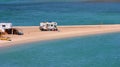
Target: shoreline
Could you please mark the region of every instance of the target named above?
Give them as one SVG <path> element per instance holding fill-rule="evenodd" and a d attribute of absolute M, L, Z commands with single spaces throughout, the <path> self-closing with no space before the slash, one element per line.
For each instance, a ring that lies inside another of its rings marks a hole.
<path fill-rule="evenodd" d="M 7 47 L 11 46 L 18 45 L 26 43 L 36 42 L 41 41 L 51 40 L 65 38 L 73 37 L 82 36 L 93 35 L 98 34 L 111 33 L 116 32 L 120 32 L 120 24 L 115 24 L 113 25 L 81 25 L 73 26 L 75 25 L 71 26 L 58 26 L 58 28 L 60 31 L 61 32 L 53 31 L 41 31 L 39 30 L 39 26 L 15 26 L 15 28 L 19 28 L 19 29 L 23 30 L 24 35 L 4 35 L 10 37 L 11 37 L 12 41 L 0 41 L 0 47 L 4 47 L 9 46 Z"/>

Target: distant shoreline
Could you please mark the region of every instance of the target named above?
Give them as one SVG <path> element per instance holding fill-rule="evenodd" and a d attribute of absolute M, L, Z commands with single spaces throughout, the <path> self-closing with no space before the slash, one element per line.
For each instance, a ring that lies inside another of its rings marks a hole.
<path fill-rule="evenodd" d="M 12 41 L 0 41 L 0 47 L 12 46 L 26 43 L 41 41 L 51 40 L 55 39 L 66 38 L 71 37 L 82 36 L 91 35 L 98 34 L 109 33 L 116 32 L 120 32 L 120 24 L 115 24 L 111 25 L 75 25 L 69 26 L 71 25 L 67 26 L 58 26 L 59 32 L 57 31 L 41 31 L 39 30 L 39 26 L 14 26 L 15 28 L 19 28 L 23 31 L 24 35 L 4 35 L 10 37 L 11 37 Z"/>

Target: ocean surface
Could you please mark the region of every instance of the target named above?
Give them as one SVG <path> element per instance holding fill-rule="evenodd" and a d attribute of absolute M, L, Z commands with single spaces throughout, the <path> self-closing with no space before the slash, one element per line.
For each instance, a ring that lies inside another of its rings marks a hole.
<path fill-rule="evenodd" d="M 87 36 L 79 37 L 69 38 L 53 40 L 48 40 L 46 43 L 46 41 L 31 43 L 19 45 L 14 46 L 10 47 L 0 48 L 0 67 L 120 67 L 120 33 L 112 33 L 108 34 L 104 34 L 91 36 Z"/>
<path fill-rule="evenodd" d="M 104 2 L 106 3 L 101 3 L 93 2 L 95 3 L 89 2 L 91 3 L 83 2 L 31 2 L 23 1 L 19 3 L 19 1 L 17 0 L 5 3 L 7 2 L 0 2 L 0 22 L 10 22 L 14 24 L 12 25 L 19 26 L 32 26 L 36 25 L 38 26 L 40 22 L 47 21 L 53 21 L 58 22 L 58 25 L 80 25 L 97 24 L 120 24 L 120 18 L 119 20 L 120 14 L 120 3 L 115 2 L 113 3 L 108 2 L 110 3 Z"/>

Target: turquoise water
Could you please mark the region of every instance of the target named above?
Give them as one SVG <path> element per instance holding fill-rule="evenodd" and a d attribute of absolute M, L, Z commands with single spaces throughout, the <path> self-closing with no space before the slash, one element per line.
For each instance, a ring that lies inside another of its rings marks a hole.
<path fill-rule="evenodd" d="M 92 36 L 87 36 L 79 37 L 69 38 L 53 40 L 42 42 L 37 42 L 33 43 L 25 44 L 9 47 L 1 48 L 0 51 L 0 67 L 119 67 L 120 65 L 120 33 L 113 33 L 109 34 L 105 34 Z"/>
<path fill-rule="evenodd" d="M 108 2 L 102 3 L 95 3 L 89 2 L 91 3 L 85 2 L 37 2 L 25 0 L 20 2 L 17 0 L 16 1 L 12 0 L 14 1 L 0 2 L 0 22 L 11 22 L 16 26 L 21 26 L 25 25 L 30 26 L 39 25 L 40 22 L 45 21 L 54 21 L 58 22 L 59 25 L 81 25 L 86 24 L 84 25 L 93 24 L 120 24 L 120 18 L 119 20 L 120 14 L 120 7 L 119 9 L 120 4 L 119 2 L 117 3 Z"/>
<path fill-rule="evenodd" d="M 107 34 L 91 36 L 79 37 L 70 38 L 54 40 L 39 42 L 24 44 L 19 45 L 10 47 L 0 48 L 0 67 L 119 67 L 120 65 L 120 40 L 120 33 L 110 33 L 112 34 Z M 109 3 L 106 2 L 102 3 L 103 2 L 99 3 L 75 2 L 36 2 L 39 0 L 29 0 L 31 1 L 26 0 L 22 0 L 21 2 L 17 0 L 10 0 L 12 1 L 6 0 L 2 0 L 2 3 L 0 0 L 0 22 L 11 22 L 16 26 L 30 26 L 39 25 L 39 22 L 46 21 L 54 21 L 58 22 L 59 25 L 84 25 L 93 24 L 91 25 L 98 24 L 120 24 L 120 18 L 119 20 L 120 14 L 120 3 Z"/>

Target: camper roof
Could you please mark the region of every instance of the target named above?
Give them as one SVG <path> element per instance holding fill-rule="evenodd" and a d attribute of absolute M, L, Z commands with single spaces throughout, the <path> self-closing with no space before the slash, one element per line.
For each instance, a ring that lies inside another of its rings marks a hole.
<path fill-rule="evenodd" d="M 57 25 L 57 22 L 42 22 L 39 24 L 53 24 Z"/>

